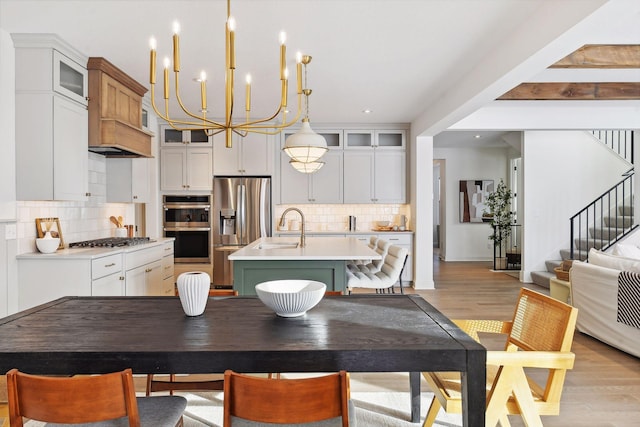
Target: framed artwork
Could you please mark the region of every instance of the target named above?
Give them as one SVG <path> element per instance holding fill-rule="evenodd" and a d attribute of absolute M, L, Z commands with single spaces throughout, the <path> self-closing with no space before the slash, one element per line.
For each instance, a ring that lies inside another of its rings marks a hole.
<path fill-rule="evenodd" d="M 483 223 L 483 212 L 487 209 L 486 200 L 489 194 L 494 191 L 494 180 L 460 180 L 459 185 L 459 221 L 462 223 Z"/>
<path fill-rule="evenodd" d="M 59 218 L 35 218 L 36 224 L 37 237 L 40 238 L 44 237 L 47 231 L 51 233 L 51 237 L 60 237 L 59 249 L 64 249 L 64 242 L 60 225 Z"/>

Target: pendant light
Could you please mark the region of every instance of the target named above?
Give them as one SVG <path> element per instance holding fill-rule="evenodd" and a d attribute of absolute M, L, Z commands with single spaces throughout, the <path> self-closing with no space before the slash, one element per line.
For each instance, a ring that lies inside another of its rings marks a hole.
<path fill-rule="evenodd" d="M 320 169 L 323 163 L 304 167 L 297 164 L 322 163 L 317 161 L 325 154 L 328 149 L 325 138 L 318 134 L 311 129 L 308 116 L 309 108 L 309 96 L 312 92 L 311 89 L 305 88 L 301 90 L 305 97 L 305 116 L 302 120 L 302 127 L 295 133 L 286 138 L 283 150 L 293 160 L 289 163 L 298 170 L 304 173 L 312 173 Z M 304 73 L 305 87 L 307 84 L 307 71 L 306 67 L 312 58 L 308 55 L 303 55 L 298 62 L 304 65 Z"/>

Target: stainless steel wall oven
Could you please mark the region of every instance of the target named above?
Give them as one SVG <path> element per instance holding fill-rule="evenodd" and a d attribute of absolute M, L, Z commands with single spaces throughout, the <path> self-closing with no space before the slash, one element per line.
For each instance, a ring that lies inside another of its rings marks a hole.
<path fill-rule="evenodd" d="M 211 220 L 210 211 L 211 207 L 209 195 L 194 196 L 176 195 L 164 195 L 163 200 L 163 221 L 165 237 L 175 237 L 174 258 L 175 263 L 211 263 Z"/>

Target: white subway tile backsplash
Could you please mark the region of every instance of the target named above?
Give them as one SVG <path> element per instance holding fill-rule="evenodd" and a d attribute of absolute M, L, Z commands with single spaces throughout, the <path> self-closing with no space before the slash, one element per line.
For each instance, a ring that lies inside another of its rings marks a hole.
<path fill-rule="evenodd" d="M 356 205 L 319 205 L 311 204 L 307 205 L 276 205 L 274 215 L 276 224 L 286 208 L 292 207 L 296 207 L 302 210 L 305 216 L 308 231 L 348 231 L 348 215 L 354 215 L 357 219 L 356 223 L 358 231 L 368 231 L 376 227 L 375 221 L 382 220 L 388 220 L 393 224 L 400 225 L 400 216 L 405 215 L 409 224 L 410 205 L 399 204 L 387 205 L 380 204 L 366 205 L 354 204 Z M 294 212 L 287 214 L 287 219 L 293 218 L 298 215 Z"/>

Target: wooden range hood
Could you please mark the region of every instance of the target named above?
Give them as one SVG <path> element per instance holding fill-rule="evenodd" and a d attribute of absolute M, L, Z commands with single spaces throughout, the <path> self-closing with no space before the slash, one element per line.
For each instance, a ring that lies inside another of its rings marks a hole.
<path fill-rule="evenodd" d="M 104 58 L 98 57 L 90 57 L 87 64 L 89 97 L 88 105 L 89 127 L 88 139 L 89 143 L 89 150 L 110 157 L 152 157 L 151 146 L 152 133 L 145 131 L 142 127 L 142 98 L 148 90 Z"/>

